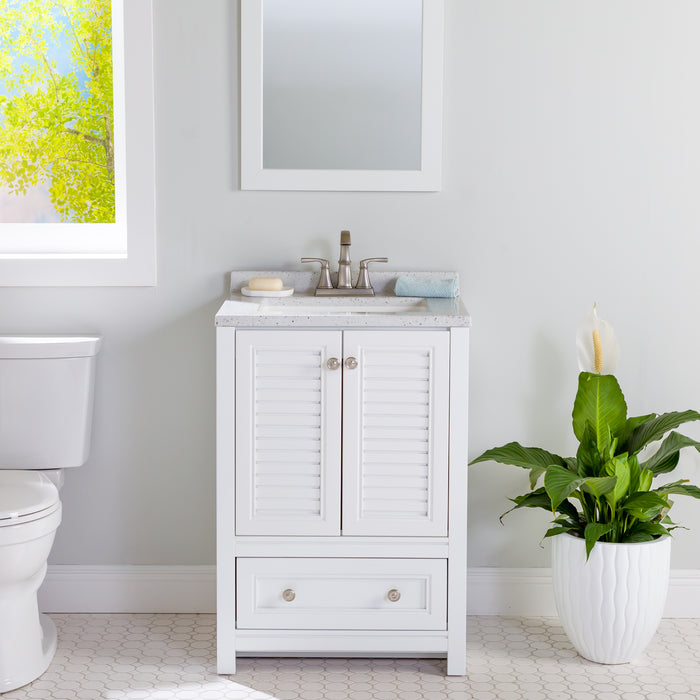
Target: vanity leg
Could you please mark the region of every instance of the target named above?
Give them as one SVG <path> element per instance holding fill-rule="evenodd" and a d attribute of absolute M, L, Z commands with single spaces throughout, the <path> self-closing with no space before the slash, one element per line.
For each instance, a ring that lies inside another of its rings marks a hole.
<path fill-rule="evenodd" d="M 221 327 L 216 330 L 217 389 L 216 399 L 217 407 L 217 435 L 216 439 L 217 479 L 217 646 L 217 671 L 221 674 L 232 674 L 236 672 L 235 603 L 235 519 L 234 477 L 235 455 L 235 435 L 231 428 L 234 424 L 235 406 L 235 329 L 231 327 Z"/>
<path fill-rule="evenodd" d="M 448 615 L 448 642 L 447 675 L 466 675 L 467 579 L 467 474 L 468 452 L 467 438 L 468 408 L 468 328 L 452 328 L 451 332 L 451 357 L 453 361 L 450 371 L 450 423 L 449 516 Z"/>

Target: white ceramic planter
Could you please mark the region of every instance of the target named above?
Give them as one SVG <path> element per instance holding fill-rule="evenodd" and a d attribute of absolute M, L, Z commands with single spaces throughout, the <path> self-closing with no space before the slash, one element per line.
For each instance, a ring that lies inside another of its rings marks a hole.
<path fill-rule="evenodd" d="M 671 538 L 667 536 L 651 542 L 622 544 L 597 543 L 586 563 L 585 541 L 567 534 L 552 537 L 552 569 L 555 600 L 559 616 L 566 633 L 579 654 L 585 658 L 598 663 L 615 664 L 629 662 L 644 650 L 653 637 L 661 619 L 667 594 L 670 565 Z"/>

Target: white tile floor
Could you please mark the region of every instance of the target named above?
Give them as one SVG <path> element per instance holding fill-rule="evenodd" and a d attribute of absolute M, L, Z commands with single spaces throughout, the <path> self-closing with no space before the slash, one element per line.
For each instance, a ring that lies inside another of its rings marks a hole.
<path fill-rule="evenodd" d="M 647 652 L 630 665 L 602 666 L 577 657 L 555 618 L 529 618 L 469 617 L 469 675 L 464 678 L 445 677 L 443 660 L 347 659 L 240 659 L 237 675 L 223 678 L 215 673 L 215 616 L 209 615 L 52 615 L 59 631 L 59 646 L 53 664 L 41 678 L 23 688 L 4 694 L 2 700 L 218 700 L 264 700 L 273 697 L 283 700 L 574 700 L 695 700 L 700 697 L 700 620 L 664 620 Z"/>

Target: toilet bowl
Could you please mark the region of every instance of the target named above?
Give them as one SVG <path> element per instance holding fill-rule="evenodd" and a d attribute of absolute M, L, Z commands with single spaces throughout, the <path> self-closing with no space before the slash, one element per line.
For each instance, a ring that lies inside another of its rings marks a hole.
<path fill-rule="evenodd" d="M 59 491 L 64 469 L 80 466 L 86 461 L 90 446 L 95 358 L 101 342 L 99 337 L 0 337 L 0 694 L 30 683 L 45 671 L 53 658 L 57 644 L 56 627 L 47 615 L 39 614 L 37 592 L 46 575 L 47 561 L 62 514 Z"/>
<path fill-rule="evenodd" d="M 50 618 L 38 612 L 37 591 L 45 576 L 48 556 L 61 518 L 61 505 L 57 488 L 46 476 L 39 472 L 9 470 L 0 472 L 0 693 L 25 685 L 43 673 L 51 662 L 56 648 L 56 629 Z"/>

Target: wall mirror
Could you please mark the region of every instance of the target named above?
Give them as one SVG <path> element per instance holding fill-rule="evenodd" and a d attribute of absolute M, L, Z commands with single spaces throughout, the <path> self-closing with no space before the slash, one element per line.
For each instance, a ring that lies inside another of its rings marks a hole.
<path fill-rule="evenodd" d="M 443 30 L 444 18 L 443 0 L 241 0 L 241 189 L 278 190 L 435 191 L 440 189 L 442 138 Z"/>

